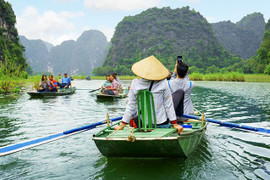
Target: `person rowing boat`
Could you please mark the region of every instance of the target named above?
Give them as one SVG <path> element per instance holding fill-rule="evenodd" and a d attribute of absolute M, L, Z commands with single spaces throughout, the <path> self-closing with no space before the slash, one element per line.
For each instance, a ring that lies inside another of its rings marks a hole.
<path fill-rule="evenodd" d="M 121 130 L 129 123 L 131 119 L 136 117 L 137 113 L 137 99 L 136 97 L 139 90 L 147 89 L 152 92 L 154 98 L 154 102 L 157 122 L 157 127 L 162 128 L 168 128 L 172 126 L 179 132 L 183 132 L 183 127 L 177 124 L 177 121 L 171 94 L 166 78 L 169 76 L 169 72 L 166 68 L 158 59 L 153 56 L 144 59 L 136 63 L 132 67 L 132 72 L 138 76 L 142 79 L 134 79 L 131 85 L 129 95 L 129 101 L 124 114 L 122 122 L 119 126 L 115 126 L 115 130 Z"/>

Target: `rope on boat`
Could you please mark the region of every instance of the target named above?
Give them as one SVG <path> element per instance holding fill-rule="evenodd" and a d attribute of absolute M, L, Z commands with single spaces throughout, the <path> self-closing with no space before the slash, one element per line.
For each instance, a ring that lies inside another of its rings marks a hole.
<path fill-rule="evenodd" d="M 133 131 L 134 129 L 134 127 L 130 127 L 128 124 L 127 128 L 128 127 L 130 131 L 130 135 L 128 137 L 127 141 L 130 142 L 135 142 L 136 138 L 134 135 Z"/>

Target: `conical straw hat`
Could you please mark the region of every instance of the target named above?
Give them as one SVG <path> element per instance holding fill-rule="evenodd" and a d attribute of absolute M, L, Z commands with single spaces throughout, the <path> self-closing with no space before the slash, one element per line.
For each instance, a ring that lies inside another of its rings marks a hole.
<path fill-rule="evenodd" d="M 132 72 L 136 75 L 144 79 L 151 80 L 161 80 L 167 78 L 169 74 L 169 72 L 165 66 L 156 58 L 152 55 L 152 56 L 146 58 L 136 63 L 132 66 Z"/>

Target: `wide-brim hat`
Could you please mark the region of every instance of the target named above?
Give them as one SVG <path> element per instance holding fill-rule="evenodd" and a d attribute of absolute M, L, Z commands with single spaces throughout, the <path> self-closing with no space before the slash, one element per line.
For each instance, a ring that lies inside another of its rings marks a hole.
<path fill-rule="evenodd" d="M 153 55 L 141 60 L 133 65 L 131 69 L 134 74 L 144 79 L 151 80 L 160 80 L 164 79 L 168 77 L 169 73 L 168 69 L 155 57 Z"/>

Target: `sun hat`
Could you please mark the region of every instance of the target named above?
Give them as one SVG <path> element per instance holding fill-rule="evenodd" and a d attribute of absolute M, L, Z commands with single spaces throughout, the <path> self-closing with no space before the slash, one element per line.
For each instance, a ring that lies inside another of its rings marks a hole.
<path fill-rule="evenodd" d="M 160 80 L 164 79 L 168 77 L 169 73 L 168 69 L 155 57 L 153 55 L 141 60 L 133 65 L 131 69 L 134 74 L 144 79 L 151 80 Z"/>

